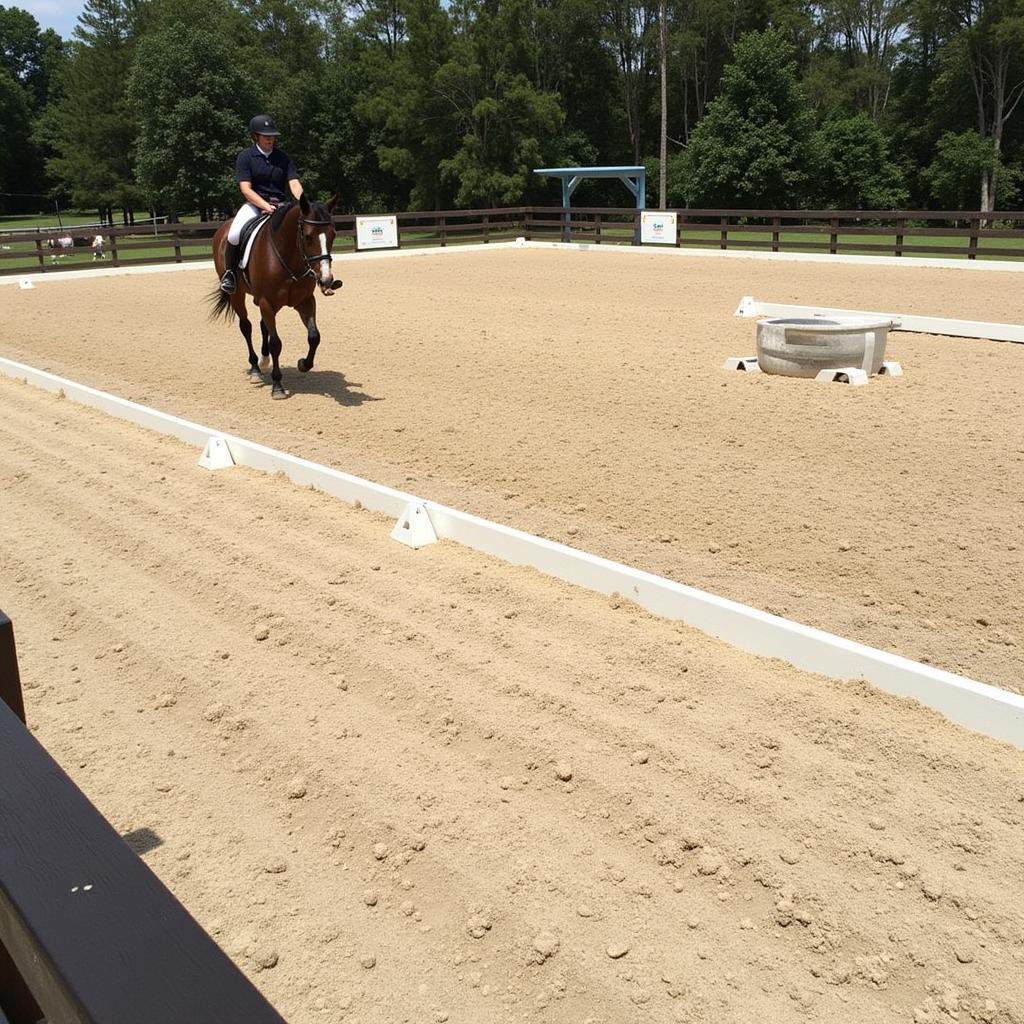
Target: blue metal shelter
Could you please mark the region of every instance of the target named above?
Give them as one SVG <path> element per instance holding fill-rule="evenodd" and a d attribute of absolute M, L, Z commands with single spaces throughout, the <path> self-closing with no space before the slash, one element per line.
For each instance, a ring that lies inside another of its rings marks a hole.
<path fill-rule="evenodd" d="M 571 230 L 570 207 L 572 194 L 583 180 L 589 178 L 619 178 L 635 197 L 637 210 L 645 210 L 646 184 L 646 169 L 642 166 L 600 166 L 598 167 L 552 168 L 535 169 L 534 173 L 560 178 L 562 187 L 563 228 L 562 241 L 569 241 Z"/>

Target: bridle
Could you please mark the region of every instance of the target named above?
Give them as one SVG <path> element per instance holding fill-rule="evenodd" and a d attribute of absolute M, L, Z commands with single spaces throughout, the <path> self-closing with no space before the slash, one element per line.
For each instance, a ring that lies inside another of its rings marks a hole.
<path fill-rule="evenodd" d="M 300 210 L 297 228 L 297 248 L 306 268 L 298 275 L 291 269 L 281 254 L 277 246 L 272 227 L 268 234 L 271 247 L 282 266 L 294 282 L 300 281 L 307 277 L 318 278 L 312 265 L 327 259 L 329 268 L 332 263 L 332 256 L 330 251 L 310 256 L 306 248 L 304 228 L 308 226 L 319 227 L 333 227 L 333 220 L 315 220 L 304 218 Z"/>

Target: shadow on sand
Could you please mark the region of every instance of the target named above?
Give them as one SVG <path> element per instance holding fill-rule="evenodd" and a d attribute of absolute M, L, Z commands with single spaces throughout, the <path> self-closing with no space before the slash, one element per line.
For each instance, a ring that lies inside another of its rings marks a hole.
<path fill-rule="evenodd" d="M 303 395 L 319 395 L 334 399 L 339 405 L 351 407 L 359 406 L 365 403 L 385 400 L 356 390 L 362 387 L 361 383 L 348 381 L 342 372 L 331 370 L 322 370 L 315 368 L 307 373 L 301 373 L 294 366 L 288 367 L 282 363 L 282 382 L 292 397 Z M 270 385 L 270 375 L 269 371 L 263 375 L 266 387 Z"/>

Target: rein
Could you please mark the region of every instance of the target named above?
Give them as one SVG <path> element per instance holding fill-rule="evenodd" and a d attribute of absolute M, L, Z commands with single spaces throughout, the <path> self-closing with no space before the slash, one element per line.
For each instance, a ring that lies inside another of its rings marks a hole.
<path fill-rule="evenodd" d="M 306 265 L 304 270 L 300 275 L 296 275 L 282 256 L 277 246 L 273 227 L 268 233 L 270 244 L 273 252 L 293 282 L 298 282 L 308 277 L 317 277 L 312 265 L 326 258 L 330 267 L 332 259 L 330 252 L 313 256 L 308 255 L 305 244 L 303 229 L 305 225 L 320 227 L 331 227 L 332 221 L 309 220 L 303 217 L 300 210 L 297 228 L 296 247 Z"/>

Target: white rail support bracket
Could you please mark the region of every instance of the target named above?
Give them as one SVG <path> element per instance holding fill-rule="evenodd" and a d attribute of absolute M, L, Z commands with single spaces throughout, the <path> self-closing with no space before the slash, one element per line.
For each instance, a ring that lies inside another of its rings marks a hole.
<path fill-rule="evenodd" d="M 36 286 L 30 278 L 23 278 L 19 280 L 19 288 L 23 290 L 32 289 Z"/>
<path fill-rule="evenodd" d="M 743 371 L 750 373 L 762 373 L 756 355 L 749 357 L 731 357 L 727 359 L 723 365 L 723 369 Z"/>
<path fill-rule="evenodd" d="M 752 317 L 759 315 L 757 311 L 756 305 L 752 296 L 743 296 L 740 301 L 734 314 L 735 316 Z"/>
<path fill-rule="evenodd" d="M 229 468 L 236 465 L 225 437 L 217 435 L 210 437 L 206 443 L 204 450 L 198 464 L 205 469 L 214 470 Z"/>
<path fill-rule="evenodd" d="M 437 542 L 438 538 L 431 521 L 425 504 L 421 502 L 410 502 L 399 517 L 391 534 L 391 538 L 413 549 L 418 549 Z"/>
<path fill-rule="evenodd" d="M 868 373 L 862 369 L 854 367 L 840 367 L 832 369 L 824 369 L 818 372 L 815 378 L 816 381 L 829 383 L 836 382 L 857 386 L 867 385 L 868 381 Z"/>
<path fill-rule="evenodd" d="M 879 371 L 879 376 L 883 376 L 899 377 L 903 375 L 902 365 L 897 361 L 883 361 Z"/>

